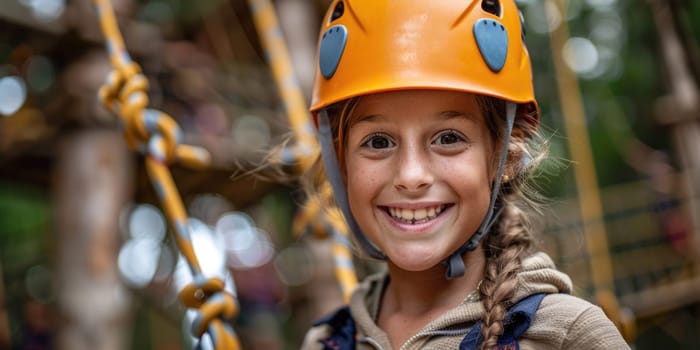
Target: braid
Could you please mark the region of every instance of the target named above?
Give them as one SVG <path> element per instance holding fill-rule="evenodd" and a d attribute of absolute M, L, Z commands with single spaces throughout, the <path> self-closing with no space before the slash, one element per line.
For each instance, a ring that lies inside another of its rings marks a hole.
<path fill-rule="evenodd" d="M 526 218 L 522 210 L 512 203 L 504 201 L 505 207 L 497 225 L 499 231 L 488 234 L 484 246 L 487 259 L 483 280 L 480 287 L 482 302 L 485 311 L 482 321 L 481 333 L 483 340 L 481 350 L 488 350 L 496 347 L 498 338 L 503 332 L 503 320 L 509 303 L 514 294 L 517 284 L 517 275 L 521 269 L 521 260 L 532 244 L 533 240 Z"/>

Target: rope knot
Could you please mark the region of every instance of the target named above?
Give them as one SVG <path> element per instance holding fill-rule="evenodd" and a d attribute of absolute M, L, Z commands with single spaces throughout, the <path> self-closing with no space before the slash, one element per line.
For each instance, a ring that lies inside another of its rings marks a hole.
<path fill-rule="evenodd" d="M 142 73 L 140 67 L 134 61 L 123 65 L 111 71 L 104 85 L 100 88 L 99 97 L 105 107 L 119 115 L 121 120 L 127 145 L 132 149 L 151 156 L 159 162 L 168 165 L 175 163 L 183 164 L 192 168 L 202 168 L 209 164 L 210 160 L 209 153 L 202 148 L 181 144 L 183 138 L 181 129 L 175 121 L 167 114 L 158 110 L 145 108 L 148 104 L 148 80 Z"/>
<path fill-rule="evenodd" d="M 179 296 L 184 305 L 196 311 L 196 315 L 192 324 L 191 332 L 195 337 L 199 338 L 206 332 L 208 332 L 217 349 L 240 349 L 234 332 L 229 324 L 237 315 L 239 311 L 239 306 L 234 296 L 226 290 L 224 281 L 218 278 L 213 278 L 205 279 L 202 275 L 195 277 L 194 282 L 187 285 L 180 291 Z M 224 347 L 219 347 L 221 343 Z"/>

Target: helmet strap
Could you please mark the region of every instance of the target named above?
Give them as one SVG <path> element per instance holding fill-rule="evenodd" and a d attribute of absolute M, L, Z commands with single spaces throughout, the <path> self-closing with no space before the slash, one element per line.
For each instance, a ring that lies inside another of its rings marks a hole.
<path fill-rule="evenodd" d="M 465 244 L 443 262 L 447 265 L 446 276 L 448 280 L 463 276 L 465 272 L 465 265 L 462 256 L 465 252 L 474 250 L 478 245 L 480 241 L 490 229 L 503 210 L 503 206 L 501 206 L 495 212 L 496 201 L 499 196 L 501 181 L 503 174 L 506 160 L 517 107 L 515 103 L 510 102 L 506 102 L 506 132 L 498 164 L 497 173 L 493 183 L 489 206 L 486 214 L 479 228 Z"/>
<path fill-rule="evenodd" d="M 350 211 L 348 198 L 340 168 L 338 164 L 338 159 L 335 150 L 332 133 L 328 116 L 326 109 L 319 110 L 319 140 L 321 144 L 321 154 L 327 176 L 333 190 L 336 202 L 340 209 L 353 236 L 366 254 L 375 259 L 381 260 L 385 260 L 386 256 L 376 247 L 362 231 Z"/>

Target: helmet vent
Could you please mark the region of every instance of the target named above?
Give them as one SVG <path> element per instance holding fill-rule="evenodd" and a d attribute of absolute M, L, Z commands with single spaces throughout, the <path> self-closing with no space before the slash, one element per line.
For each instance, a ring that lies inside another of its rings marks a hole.
<path fill-rule="evenodd" d="M 483 11 L 487 12 L 499 17 L 501 16 L 501 10 L 500 1 L 498 0 L 482 0 L 481 5 Z"/>
<path fill-rule="evenodd" d="M 341 17 L 344 13 L 344 5 L 343 1 L 339 1 L 334 8 L 332 14 L 330 18 L 330 22 L 332 22 Z"/>

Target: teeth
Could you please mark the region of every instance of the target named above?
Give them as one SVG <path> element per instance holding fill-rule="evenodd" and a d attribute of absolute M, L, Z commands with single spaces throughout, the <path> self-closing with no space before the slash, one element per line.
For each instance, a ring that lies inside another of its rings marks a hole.
<path fill-rule="evenodd" d="M 444 205 L 437 206 L 417 209 L 409 209 L 393 208 L 389 207 L 388 210 L 389 214 L 395 219 L 399 221 L 415 224 L 421 222 L 426 222 L 435 218 L 445 209 Z"/>

